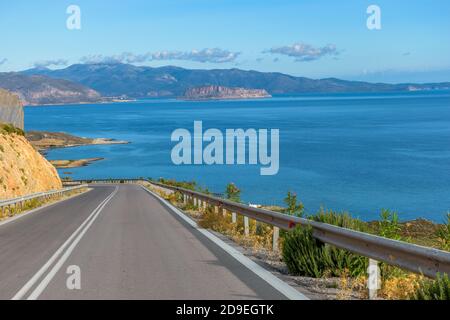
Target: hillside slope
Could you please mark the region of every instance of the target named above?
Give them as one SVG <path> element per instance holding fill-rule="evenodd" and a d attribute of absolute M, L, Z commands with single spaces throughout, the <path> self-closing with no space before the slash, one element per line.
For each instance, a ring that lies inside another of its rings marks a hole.
<path fill-rule="evenodd" d="M 0 73 L 0 87 L 18 95 L 25 105 L 55 104 L 90 103 L 101 101 L 101 96 L 98 92 L 83 85 L 66 80 L 50 78 L 46 76 L 36 75 L 31 76 L 12 72 L 10 73 Z"/>
<path fill-rule="evenodd" d="M 40 154 L 35 150 L 25 137 L 17 133 L 11 132 L 10 128 L 0 124 L 0 200 L 16 197 L 33 193 L 59 189 L 62 188 L 62 184 L 55 168 Z M 9 128 L 6 132 L 4 128 Z"/>

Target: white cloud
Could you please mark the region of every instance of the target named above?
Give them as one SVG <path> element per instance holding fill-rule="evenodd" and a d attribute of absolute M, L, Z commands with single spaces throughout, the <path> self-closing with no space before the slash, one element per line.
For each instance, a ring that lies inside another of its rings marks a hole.
<path fill-rule="evenodd" d="M 323 47 L 314 47 L 308 44 L 302 43 L 295 43 L 295 44 L 288 46 L 275 47 L 271 49 L 264 52 L 265 53 L 278 54 L 287 56 L 295 58 L 295 61 L 304 62 L 317 60 L 327 55 L 331 56 L 335 56 L 339 55 L 339 52 L 334 44 L 329 44 Z"/>
<path fill-rule="evenodd" d="M 55 59 L 53 60 L 46 60 L 35 62 L 34 65 L 37 68 L 43 68 L 53 66 L 65 66 L 68 64 L 68 60 L 62 59 Z"/>
<path fill-rule="evenodd" d="M 158 60 L 158 61 L 167 60 L 178 60 L 193 61 L 205 63 L 221 63 L 234 62 L 240 54 L 239 52 L 233 52 L 216 48 L 208 48 L 200 50 L 194 50 L 185 52 L 181 51 L 167 51 L 151 52 L 143 54 L 136 54 L 128 52 L 125 52 L 118 55 L 109 56 L 99 55 L 91 55 L 80 58 L 81 62 L 86 63 L 141 63 Z"/>

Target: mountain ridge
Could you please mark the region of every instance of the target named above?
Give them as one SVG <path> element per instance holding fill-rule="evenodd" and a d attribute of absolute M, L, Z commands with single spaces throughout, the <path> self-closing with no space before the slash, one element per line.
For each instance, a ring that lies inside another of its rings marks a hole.
<path fill-rule="evenodd" d="M 189 89 L 206 86 L 218 86 L 265 90 L 270 94 L 318 93 L 383 92 L 421 90 L 450 89 L 450 82 L 417 84 L 411 83 L 393 84 L 343 80 L 336 78 L 312 79 L 304 77 L 298 77 L 278 72 L 263 72 L 252 70 L 243 70 L 235 68 L 229 69 L 189 69 L 173 66 L 154 67 L 140 66 L 118 63 L 98 63 L 96 64 L 75 64 L 63 69 L 53 70 L 40 68 L 22 71 L 21 74 L 30 75 L 39 75 L 71 81 L 93 89 L 107 97 L 125 97 L 134 98 L 157 97 L 181 97 Z"/>

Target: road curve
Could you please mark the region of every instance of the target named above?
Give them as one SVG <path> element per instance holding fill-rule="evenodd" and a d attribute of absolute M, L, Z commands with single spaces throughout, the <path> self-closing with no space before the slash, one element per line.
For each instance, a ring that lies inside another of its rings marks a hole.
<path fill-rule="evenodd" d="M 35 299 L 192 299 L 196 300 L 215 299 L 285 299 L 284 295 L 232 257 L 225 251 L 160 203 L 157 199 L 136 185 L 94 186 L 92 191 L 72 199 L 50 206 L 0 227 L 0 299 L 22 298 Z M 67 283 L 73 283 L 73 275 L 77 275 L 79 270 L 81 289 L 69 290 Z M 59 248 L 60 254 L 55 256 Z"/>

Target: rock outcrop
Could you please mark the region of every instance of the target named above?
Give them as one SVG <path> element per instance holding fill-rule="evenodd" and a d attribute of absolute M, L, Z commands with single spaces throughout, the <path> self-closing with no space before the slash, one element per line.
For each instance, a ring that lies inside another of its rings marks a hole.
<path fill-rule="evenodd" d="M 204 86 L 202 87 L 192 88 L 187 90 L 182 98 L 188 100 L 198 100 L 221 99 L 246 99 L 263 98 L 272 97 L 266 90 L 262 89 L 231 88 L 222 86 Z"/>
<path fill-rule="evenodd" d="M 22 129 L 24 129 L 24 113 L 23 108 L 18 96 L 10 93 L 7 91 L 0 88 L 0 122 L 11 124 L 15 127 Z"/>
<path fill-rule="evenodd" d="M 12 198 L 39 192 L 54 190 L 62 188 L 62 184 L 55 167 L 50 164 L 40 153 L 35 150 L 25 137 L 17 133 L 12 133 L 9 128 L 6 132 L 4 126 L 0 124 L 0 200 Z"/>

